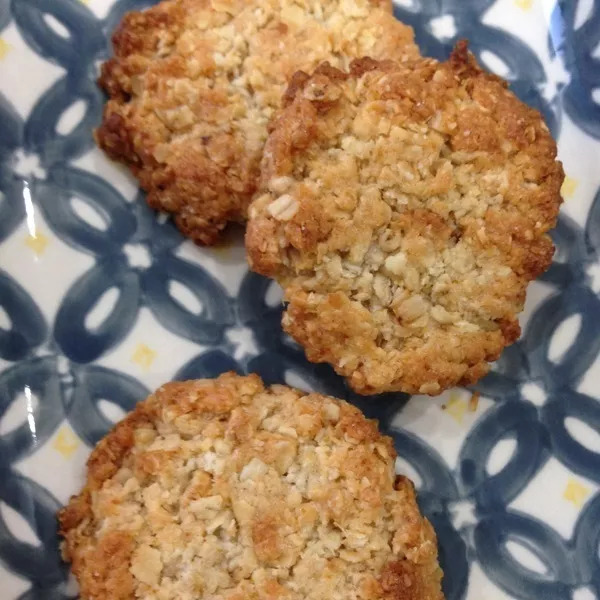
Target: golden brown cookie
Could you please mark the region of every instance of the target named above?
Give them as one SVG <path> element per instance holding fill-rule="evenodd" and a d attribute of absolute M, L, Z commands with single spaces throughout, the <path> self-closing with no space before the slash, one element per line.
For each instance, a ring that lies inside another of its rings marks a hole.
<path fill-rule="evenodd" d="M 395 454 L 391 439 L 380 434 L 375 423 L 367 420 L 358 409 L 342 401 L 281 386 L 266 389 L 258 377 L 227 374 L 216 379 L 167 384 L 139 405 L 98 444 L 89 458 L 86 486 L 59 514 L 64 554 L 80 584 L 82 600 L 186 599 L 241 600 L 380 600 L 442 600 L 435 534 L 429 522 L 420 515 L 410 480 L 395 476 Z"/>
<path fill-rule="evenodd" d="M 324 64 L 313 76 L 297 73 L 286 96 L 288 105 L 277 118 L 265 149 L 261 194 L 251 206 L 246 241 L 251 268 L 275 279 L 283 286 L 288 305 L 282 325 L 305 349 L 310 361 L 331 363 L 359 394 L 393 391 L 436 395 L 453 384 L 471 384 L 487 373 L 490 364 L 520 333 L 517 315 L 523 308 L 527 284 L 550 265 L 554 247 L 547 233 L 555 224 L 561 200 L 559 194 L 564 171 L 556 159 L 556 146 L 539 113 L 520 102 L 500 79 L 481 70 L 463 42 L 445 64 L 427 58 L 401 64 L 364 59 L 353 62 L 349 75 Z"/>
<path fill-rule="evenodd" d="M 199 243 L 213 244 L 228 221 L 245 221 L 248 203 L 256 189 L 263 146 L 267 135 L 267 123 L 280 102 L 289 78 L 298 69 L 312 70 L 325 60 L 344 68 L 351 58 L 369 56 L 401 60 L 418 54 L 411 29 L 393 18 L 390 0 L 165 0 L 147 11 L 128 13 L 113 37 L 114 57 L 104 64 L 99 82 L 109 96 L 102 123 L 96 133 L 97 143 L 113 158 L 127 163 L 138 178 L 152 208 L 172 213 L 181 231 Z"/>

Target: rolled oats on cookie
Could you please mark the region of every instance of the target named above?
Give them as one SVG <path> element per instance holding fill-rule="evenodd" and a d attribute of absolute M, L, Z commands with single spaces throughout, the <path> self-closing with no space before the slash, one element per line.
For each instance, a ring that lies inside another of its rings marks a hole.
<path fill-rule="evenodd" d="M 98 444 L 89 458 L 86 485 L 59 514 L 64 555 L 78 580 L 82 600 L 201 600 L 207 598 L 214 600 L 443 600 L 435 534 L 429 522 L 420 515 L 412 484 L 404 477 L 395 475 L 395 453 L 391 439 L 380 434 L 375 423 L 366 419 L 358 409 L 342 401 L 281 386 L 265 387 L 256 375 L 244 377 L 229 373 L 216 379 L 169 383 L 141 403 Z"/>
<path fill-rule="evenodd" d="M 556 145 L 539 113 L 517 100 L 501 79 L 482 70 L 462 42 L 446 63 L 425 58 L 403 63 L 366 59 L 354 61 L 348 74 L 324 63 L 312 76 L 300 71 L 294 76 L 285 98 L 286 106 L 275 120 L 264 153 L 261 190 L 250 209 L 246 242 L 251 268 L 278 281 L 284 288 L 287 306 L 282 325 L 305 349 L 310 361 L 330 363 L 357 392 L 365 394 L 394 391 L 435 395 L 456 384 L 471 384 L 486 374 L 505 346 L 521 335 L 517 317 L 523 308 L 527 284 L 549 267 L 554 249 L 547 232 L 556 225 L 563 171 L 556 157 Z"/>
<path fill-rule="evenodd" d="M 394 19 L 390 0 L 164 0 L 146 11 L 128 13 L 113 36 L 114 56 L 104 64 L 99 82 L 109 96 L 95 139 L 108 155 L 127 164 L 137 177 L 151 207 L 171 213 L 182 232 L 201 244 L 213 244 L 229 221 L 244 221 L 259 175 L 259 164 L 270 118 L 279 105 L 289 77 L 298 69 L 313 70 L 325 59 L 335 66 L 346 67 L 350 59 L 365 56 L 393 58 L 400 61 L 418 54 L 411 29 Z"/>

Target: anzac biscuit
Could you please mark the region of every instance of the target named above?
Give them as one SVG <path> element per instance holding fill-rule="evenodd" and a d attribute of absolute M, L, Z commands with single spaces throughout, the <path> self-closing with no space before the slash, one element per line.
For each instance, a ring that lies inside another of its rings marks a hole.
<path fill-rule="evenodd" d="M 393 18 L 390 0 L 165 0 L 147 11 L 128 13 L 113 36 L 114 57 L 104 64 L 99 82 L 109 96 L 96 137 L 98 144 L 113 158 L 126 163 L 136 175 L 151 207 L 172 213 L 180 230 L 200 244 L 213 244 L 228 221 L 245 221 L 248 203 L 256 189 L 263 146 L 267 135 L 267 124 L 279 104 L 289 78 L 297 69 L 312 70 L 326 59 L 336 66 L 345 67 L 351 58 L 366 56 L 401 59 L 418 54 L 411 29 Z"/>
<path fill-rule="evenodd" d="M 367 420 L 358 409 L 342 401 L 281 386 L 266 389 L 258 377 L 227 374 L 216 379 L 167 384 L 139 405 L 98 444 L 89 458 L 86 486 L 59 514 L 64 554 L 79 582 L 82 600 L 132 600 L 136 598 L 163 600 L 349 600 L 442 600 L 435 534 L 429 522 L 420 515 L 412 484 L 404 477 L 395 475 L 395 454 L 391 439 L 380 434 L 375 423 Z"/>
<path fill-rule="evenodd" d="M 424 59 L 400 64 L 366 59 L 354 61 L 348 74 L 323 64 L 314 75 L 296 73 L 286 97 L 287 106 L 276 119 L 265 149 L 261 192 L 251 207 L 246 242 L 251 268 L 278 281 L 284 288 L 287 306 L 282 325 L 305 349 L 310 361 L 331 363 L 357 392 L 365 394 L 393 391 L 434 395 L 455 384 L 472 384 L 489 371 L 489 364 L 521 334 L 517 317 L 523 308 L 527 284 L 549 266 L 555 249 L 547 233 L 556 223 L 564 171 L 556 159 L 556 145 L 539 113 L 520 102 L 501 79 L 483 71 L 461 42 L 447 63 Z"/>

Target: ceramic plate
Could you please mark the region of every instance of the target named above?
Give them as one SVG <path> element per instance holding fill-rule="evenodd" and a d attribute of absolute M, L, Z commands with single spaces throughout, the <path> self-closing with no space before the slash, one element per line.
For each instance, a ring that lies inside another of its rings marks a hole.
<path fill-rule="evenodd" d="M 506 351 L 489 376 L 473 389 L 456 389 L 436 399 L 394 395 L 369 399 L 354 396 L 328 367 L 308 364 L 301 350 L 280 332 L 281 294 L 274 284 L 247 271 L 240 232 L 233 232 L 224 247 L 203 250 L 184 240 L 169 221 L 147 209 L 132 177 L 93 148 L 92 129 L 100 120 L 103 98 L 95 83 L 99 63 L 109 55 L 108 36 L 125 11 L 145 5 L 137 0 L 0 0 L 0 465 L 0 595 L 4 600 L 76 598 L 77 589 L 59 556 L 55 512 L 82 483 L 85 460 L 91 448 L 123 414 L 152 389 L 170 379 L 213 376 L 227 370 L 260 373 L 267 382 L 283 382 L 347 398 L 381 421 L 403 458 L 397 466 L 416 481 L 421 505 L 438 532 L 447 599 L 600 600 L 600 261 L 600 1 L 592 0 L 399 0 L 396 15 L 414 27 L 423 54 L 444 58 L 456 40 L 466 36 L 483 64 L 508 79 L 519 97 L 541 110 L 558 142 L 567 175 L 563 190 L 565 202 L 554 238 L 558 249 L 553 266 L 529 291 L 520 341 Z"/>

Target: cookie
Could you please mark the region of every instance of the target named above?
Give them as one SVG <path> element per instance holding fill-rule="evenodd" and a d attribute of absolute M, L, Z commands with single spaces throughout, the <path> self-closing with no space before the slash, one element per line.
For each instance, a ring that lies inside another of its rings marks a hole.
<path fill-rule="evenodd" d="M 472 384 L 489 371 L 489 363 L 521 335 L 517 316 L 523 309 L 527 284 L 549 266 L 555 249 L 547 233 L 556 224 L 564 171 L 556 159 L 556 146 L 539 113 L 519 101 L 500 78 L 482 71 L 462 42 L 445 64 L 427 58 L 404 64 L 366 59 L 353 62 L 349 74 L 323 64 L 312 76 L 298 72 L 287 93 L 287 106 L 276 119 L 265 149 L 261 193 L 251 207 L 246 242 L 251 269 L 277 280 L 284 288 L 287 305 L 282 327 L 304 347 L 309 361 L 330 363 L 359 394 L 395 391 L 435 395 L 456 384 Z"/>
<path fill-rule="evenodd" d="M 90 456 L 85 487 L 59 514 L 64 554 L 80 584 L 82 600 L 184 599 L 243 600 L 346 600 L 442 600 L 435 534 L 429 522 L 420 515 L 412 484 L 404 476 L 395 477 L 395 454 L 391 439 L 380 434 L 375 423 L 346 402 L 281 386 L 265 388 L 257 375 L 243 377 L 230 373 L 216 379 L 169 383 L 141 403 L 100 442 Z"/>
<path fill-rule="evenodd" d="M 103 65 L 99 82 L 109 96 L 95 139 L 109 156 L 128 165 L 139 180 L 151 207 L 172 213 L 180 230 L 199 244 L 214 244 L 228 221 L 244 221 L 259 178 L 260 161 L 270 119 L 292 75 L 297 69 L 314 70 L 324 59 L 339 67 L 347 66 L 349 59 L 364 56 L 387 57 L 399 60 L 418 55 L 411 29 L 394 18 L 389 0 L 165 0 L 147 11 L 128 13 L 113 36 L 114 57 Z"/>

